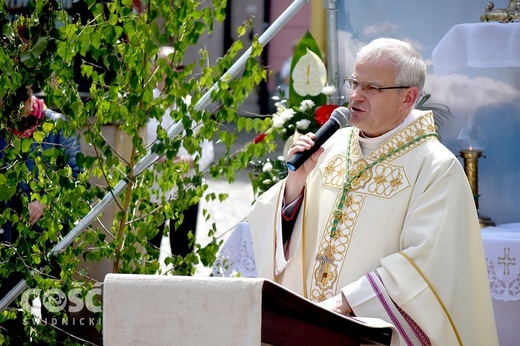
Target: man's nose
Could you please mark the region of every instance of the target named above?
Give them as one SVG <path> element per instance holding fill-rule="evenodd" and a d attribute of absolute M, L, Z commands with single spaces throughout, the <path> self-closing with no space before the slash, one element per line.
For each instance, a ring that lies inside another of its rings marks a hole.
<path fill-rule="evenodd" d="M 349 100 L 361 100 L 364 98 L 364 94 L 362 91 L 361 85 L 359 85 L 355 88 L 351 88 L 350 93 Z"/>

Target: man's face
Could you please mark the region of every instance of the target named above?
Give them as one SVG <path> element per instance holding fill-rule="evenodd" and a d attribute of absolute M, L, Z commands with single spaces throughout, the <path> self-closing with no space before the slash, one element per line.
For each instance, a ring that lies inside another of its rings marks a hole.
<path fill-rule="evenodd" d="M 394 81 L 396 74 L 394 67 L 387 60 L 381 59 L 375 62 L 356 63 L 352 77 L 360 84 L 351 90 L 349 106 L 352 115 L 350 122 L 362 131 L 366 136 L 375 137 L 381 135 L 393 129 L 401 123 L 407 115 L 409 111 L 409 107 L 404 103 L 406 99 L 409 89 L 392 89 L 377 91 L 369 88 L 362 90 L 362 84 L 367 83 L 381 87 L 391 87 L 396 86 Z"/>

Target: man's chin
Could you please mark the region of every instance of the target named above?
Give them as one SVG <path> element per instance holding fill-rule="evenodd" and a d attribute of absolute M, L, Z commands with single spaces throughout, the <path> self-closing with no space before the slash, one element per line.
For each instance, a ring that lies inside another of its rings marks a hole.
<path fill-rule="evenodd" d="M 358 115 L 356 115 L 352 114 L 352 115 L 349 122 L 350 122 L 350 124 L 360 129 L 361 129 L 364 127 L 363 124 L 363 119 Z"/>

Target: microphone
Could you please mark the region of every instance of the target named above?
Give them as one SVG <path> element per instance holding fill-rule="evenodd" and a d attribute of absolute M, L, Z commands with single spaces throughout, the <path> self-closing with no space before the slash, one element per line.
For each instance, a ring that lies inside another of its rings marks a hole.
<path fill-rule="evenodd" d="M 295 171 L 313 154 L 339 129 L 347 125 L 348 125 L 351 115 L 350 111 L 345 107 L 337 107 L 332 113 L 329 119 L 316 133 L 314 144 L 310 149 L 295 154 L 286 164 L 290 170 Z"/>

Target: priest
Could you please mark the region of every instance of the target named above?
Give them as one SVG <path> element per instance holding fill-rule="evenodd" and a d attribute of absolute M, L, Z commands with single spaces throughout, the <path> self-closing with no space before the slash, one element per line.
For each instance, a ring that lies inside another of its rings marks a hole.
<path fill-rule="evenodd" d="M 344 79 L 350 90 L 349 107 L 352 127 L 340 129 L 298 169 L 289 172 L 288 177 L 260 196 L 252 208 L 248 218 L 259 276 L 270 279 L 329 309 L 345 315 L 380 318 L 394 325 L 399 332 L 398 345 L 498 345 L 483 246 L 475 204 L 467 179 L 459 161 L 438 139 L 432 112 L 415 110 L 414 105 L 424 85 L 427 66 L 420 55 L 410 44 L 395 39 L 381 38 L 373 41 L 359 51 L 352 76 Z M 309 132 L 295 141 L 287 155 L 289 160 L 296 153 L 308 150 L 314 145 L 315 134 Z"/>

